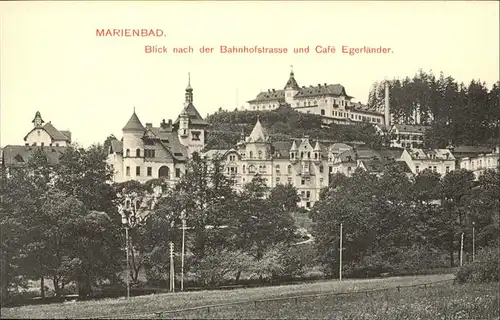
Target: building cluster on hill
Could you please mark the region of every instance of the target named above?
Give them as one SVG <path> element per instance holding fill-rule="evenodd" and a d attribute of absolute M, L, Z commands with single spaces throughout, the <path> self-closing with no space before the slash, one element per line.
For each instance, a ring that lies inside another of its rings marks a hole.
<path fill-rule="evenodd" d="M 360 110 L 352 102 L 341 85 L 326 85 L 308 89 L 299 87 L 292 72 L 284 91 L 262 94 L 252 101 L 255 110 L 275 107 L 281 98 L 300 109 L 322 108 L 320 113 L 330 114 L 332 119 L 355 121 L 368 119 L 383 132 L 391 134 L 391 145 L 385 150 L 376 150 L 340 142 L 314 140 L 306 136 L 288 141 L 273 141 L 261 121 L 257 120 L 249 136 L 242 135 L 239 142 L 232 148 L 205 150 L 208 124 L 200 115 L 193 103 L 193 89 L 189 83 L 186 89 L 184 107 L 176 120 L 163 120 L 157 128 L 150 123 L 143 125 L 135 111 L 122 129 L 123 139 L 111 141 L 108 160 L 115 170 L 114 182 L 133 180 L 144 182 L 153 179 L 162 178 L 172 185 L 179 181 L 186 169 L 187 161 L 196 154 L 207 159 L 219 157 L 223 162 L 227 176 L 231 178 L 235 188 L 240 188 L 258 174 L 264 179 L 269 187 L 289 183 L 295 186 L 299 193 L 302 207 L 309 208 L 318 200 L 322 188 L 329 185 L 331 174 L 342 173 L 349 176 L 358 168 L 380 175 L 386 166 L 397 165 L 410 176 L 428 168 L 443 175 L 457 168 L 472 170 L 478 178 L 485 169 L 498 168 L 499 149 L 492 150 L 485 148 L 464 146 L 453 149 L 436 149 L 430 150 L 422 148 L 425 130 L 424 126 L 395 124 L 387 128 L 390 122 L 387 88 L 385 115 Z M 34 126 L 24 138 L 25 145 L 10 145 L 0 150 L 2 165 L 8 168 L 25 165 L 32 151 L 41 147 L 51 163 L 57 163 L 60 155 L 71 141 L 71 132 L 59 131 L 49 122 L 45 124 L 38 111 L 33 121 Z"/>

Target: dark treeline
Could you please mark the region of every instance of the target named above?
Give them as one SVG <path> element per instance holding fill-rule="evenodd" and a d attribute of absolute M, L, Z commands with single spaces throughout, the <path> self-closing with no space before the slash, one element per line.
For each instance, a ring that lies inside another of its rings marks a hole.
<path fill-rule="evenodd" d="M 457 257 L 460 246 L 461 233 L 464 233 L 464 250 L 467 254 L 464 261 L 470 262 L 472 250 L 472 228 L 475 228 L 476 251 L 484 247 L 493 247 L 498 239 L 499 225 L 500 173 L 494 170 L 487 171 L 475 182 L 472 172 L 465 170 L 455 170 L 443 177 L 437 173 L 426 169 L 412 179 L 396 168 L 390 167 L 379 177 L 358 169 L 350 179 L 340 174 L 333 176 L 330 187 L 322 192 L 321 198 L 312 209 L 313 228 L 319 260 L 326 273 L 338 275 L 339 252 L 339 227 L 342 222 L 344 228 L 343 237 L 343 257 L 347 276 L 378 275 L 382 273 L 404 273 L 441 267 L 458 265 Z"/>
<path fill-rule="evenodd" d="M 229 148 L 233 147 L 241 138 L 242 132 L 246 137 L 250 134 L 258 118 L 268 130 L 273 141 L 288 141 L 293 138 L 300 138 L 307 136 L 313 139 L 332 141 L 360 141 L 372 145 L 381 143 L 380 139 L 377 135 L 374 127 L 368 123 L 364 123 L 349 125 L 340 125 L 332 124 L 328 127 L 322 126 L 321 116 L 317 115 L 304 113 L 293 110 L 289 105 L 283 104 L 279 108 L 269 111 L 251 111 L 243 110 L 227 111 L 221 110 L 207 117 L 207 120 L 211 125 L 206 149 Z"/>
<path fill-rule="evenodd" d="M 414 119 L 414 112 L 419 108 L 421 115 L 421 121 L 432 126 L 427 135 L 428 142 L 438 147 L 446 147 L 450 142 L 456 145 L 492 145 L 499 143 L 500 133 L 500 93 L 499 82 L 494 83 L 489 90 L 484 83 L 478 80 L 471 80 L 469 84 L 459 83 L 451 76 L 446 76 L 442 73 L 437 77 L 433 73 L 420 71 L 412 77 L 389 81 L 390 87 L 390 99 L 391 111 L 394 115 L 394 119 L 409 123 Z M 373 107 L 384 106 L 384 82 L 375 82 L 370 92 L 368 104 Z"/>

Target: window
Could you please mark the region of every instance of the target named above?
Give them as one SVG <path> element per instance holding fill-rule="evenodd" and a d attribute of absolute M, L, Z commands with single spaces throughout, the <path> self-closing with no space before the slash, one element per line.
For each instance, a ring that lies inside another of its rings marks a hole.
<path fill-rule="evenodd" d="M 181 176 L 181 172 L 180 168 L 176 168 L 175 171 L 176 178 L 179 178 Z"/>
<path fill-rule="evenodd" d="M 311 203 L 310 202 L 306 202 L 306 207 L 309 208 L 311 207 Z"/>
<path fill-rule="evenodd" d="M 44 142 L 41 142 L 41 147 L 43 147 L 44 146 Z"/>
<path fill-rule="evenodd" d="M 301 197 L 304 198 L 305 196 L 305 191 L 301 191 Z"/>
<path fill-rule="evenodd" d="M 59 147 L 59 143 L 56 143 L 55 146 L 58 147 Z"/>
<path fill-rule="evenodd" d="M 126 176 L 130 176 L 130 168 L 128 165 L 126 168 Z"/>
<path fill-rule="evenodd" d="M 450 167 L 448 166 L 447 165 L 445 171 L 446 169 L 446 173 L 449 173 L 450 171 Z"/>
<path fill-rule="evenodd" d="M 291 154 L 291 159 L 294 159 L 295 158 L 295 154 L 293 151 Z"/>
<path fill-rule="evenodd" d="M 145 143 L 145 145 L 151 146 L 155 144 L 154 143 L 152 140 L 146 140 Z"/>
<path fill-rule="evenodd" d="M 258 151 L 258 158 L 261 159 L 262 157 L 262 151 Z"/>
<path fill-rule="evenodd" d="M 249 165 L 248 168 L 248 173 L 255 173 L 255 169 L 254 165 Z"/>
<path fill-rule="evenodd" d="M 152 168 L 151 167 L 147 167 L 147 176 L 152 176 Z"/>
<path fill-rule="evenodd" d="M 195 141 L 200 141 L 200 132 L 198 131 L 193 131 L 192 134 L 192 140 Z"/>
<path fill-rule="evenodd" d="M 229 158 L 230 161 L 235 161 L 236 158 L 235 155 L 230 155 Z"/>
<path fill-rule="evenodd" d="M 319 171 L 321 173 L 325 172 L 324 171 L 324 167 L 321 165 L 320 164 Z"/>
<path fill-rule="evenodd" d="M 333 166 L 329 166 L 329 173 L 332 173 L 333 171 Z"/>
<path fill-rule="evenodd" d="M 420 169 L 419 170 L 419 166 L 417 166 L 415 167 L 416 173 L 419 173 Z"/>
<path fill-rule="evenodd" d="M 146 158 L 154 158 L 155 156 L 155 150 L 149 149 L 145 149 L 144 152 L 146 154 L 144 154 Z"/>
<path fill-rule="evenodd" d="M 305 180 L 303 179 L 301 179 L 301 185 L 305 185 Z"/>
<path fill-rule="evenodd" d="M 437 167 L 435 166 L 433 166 L 433 171 L 436 172 L 437 171 Z"/>
<path fill-rule="evenodd" d="M 308 159 L 309 158 L 311 158 L 311 153 L 309 151 L 307 154 Z"/>
<path fill-rule="evenodd" d="M 323 109 L 321 109 L 321 115 L 325 115 L 325 110 Z"/>
<path fill-rule="evenodd" d="M 292 178 L 290 177 L 289 176 L 287 180 L 289 181 L 287 182 L 291 184 L 292 182 Z"/>
<path fill-rule="evenodd" d="M 290 165 L 288 165 L 288 174 L 291 174 L 292 172 L 292 166 Z"/>
<path fill-rule="evenodd" d="M 306 197 L 309 198 L 310 198 L 310 191 L 306 191 Z"/>
<path fill-rule="evenodd" d="M 126 151 L 126 157 L 130 157 L 130 151 L 128 148 Z"/>
<path fill-rule="evenodd" d="M 280 182 L 280 177 L 276 177 L 276 184 L 279 184 Z"/>
<path fill-rule="evenodd" d="M 253 157 L 253 151 L 250 151 L 249 154 L 249 158 L 252 159 Z"/>
<path fill-rule="evenodd" d="M 141 172 L 141 170 L 140 166 L 136 166 L 136 176 L 140 176 Z"/>
<path fill-rule="evenodd" d="M 246 171 L 246 167 L 244 164 L 242 168 L 243 173 L 247 172 Z"/>
<path fill-rule="evenodd" d="M 280 166 L 278 165 L 276 165 L 276 174 L 278 174 L 279 176 L 280 172 Z"/>
<path fill-rule="evenodd" d="M 140 157 L 141 151 L 140 153 L 140 149 L 136 149 L 136 157 Z"/>

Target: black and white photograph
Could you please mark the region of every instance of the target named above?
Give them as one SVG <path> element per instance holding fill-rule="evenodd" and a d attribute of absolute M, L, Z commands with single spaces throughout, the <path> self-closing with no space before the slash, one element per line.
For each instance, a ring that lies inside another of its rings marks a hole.
<path fill-rule="evenodd" d="M 500 320 L 500 74 L 500 2 L 487 1 L 4 1 L 0 2 L 0 319 L 173 319 Z"/>

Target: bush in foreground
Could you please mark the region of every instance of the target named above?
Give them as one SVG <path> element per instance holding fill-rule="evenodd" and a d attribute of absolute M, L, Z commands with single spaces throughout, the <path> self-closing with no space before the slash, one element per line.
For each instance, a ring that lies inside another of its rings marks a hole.
<path fill-rule="evenodd" d="M 459 283 L 472 282 L 492 282 L 499 281 L 500 266 L 499 261 L 500 256 L 497 243 L 496 245 L 490 247 L 486 247 L 479 251 L 474 262 L 471 263 L 462 267 L 457 271 L 456 277 Z"/>

